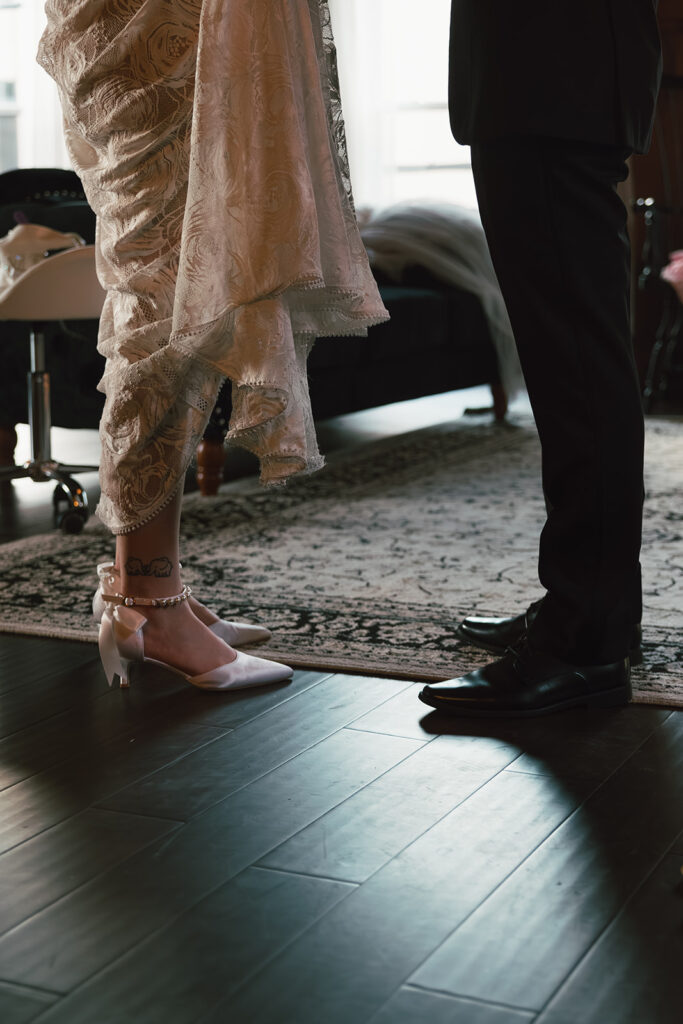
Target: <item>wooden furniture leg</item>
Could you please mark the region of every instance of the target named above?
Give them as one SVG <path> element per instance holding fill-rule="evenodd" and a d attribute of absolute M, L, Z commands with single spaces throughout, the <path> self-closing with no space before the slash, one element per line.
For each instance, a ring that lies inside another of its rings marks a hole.
<path fill-rule="evenodd" d="M 14 426 L 0 426 L 0 466 L 13 466 L 15 457 L 15 450 L 17 442 L 17 434 Z"/>
<path fill-rule="evenodd" d="M 197 447 L 196 459 L 197 465 L 197 481 L 201 495 L 206 496 L 215 496 L 223 479 L 223 471 L 225 456 L 223 445 L 221 441 L 204 438 Z"/>
<path fill-rule="evenodd" d="M 496 421 L 500 422 L 504 420 L 508 409 L 508 398 L 504 387 L 499 383 L 490 385 L 492 396 L 494 414 Z"/>

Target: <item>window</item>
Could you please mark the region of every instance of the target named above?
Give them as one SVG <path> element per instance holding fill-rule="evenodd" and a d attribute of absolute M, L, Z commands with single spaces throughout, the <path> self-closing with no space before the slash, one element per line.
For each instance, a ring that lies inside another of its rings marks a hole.
<path fill-rule="evenodd" d="M 476 208 L 476 199 L 471 170 L 469 147 L 460 146 L 451 135 L 448 114 L 448 50 L 451 0 L 421 0 L 417 8 L 414 0 L 331 0 L 330 4 L 337 45 L 341 85 L 356 205 L 385 205 L 397 201 L 421 198 L 438 199 Z"/>
<path fill-rule="evenodd" d="M 45 23 L 44 0 L 0 0 L 0 172 L 19 167 L 57 166 L 68 167 L 69 163 L 63 139 L 61 111 L 55 85 L 36 61 L 38 42 Z"/>
<path fill-rule="evenodd" d="M 0 113 L 0 172 L 17 167 L 17 132 L 16 115 Z"/>
<path fill-rule="evenodd" d="M 17 166 L 17 115 L 16 90 L 16 65 L 13 51 L 18 28 L 18 3 L 0 3 L 0 68 L 2 68 L 3 79 L 0 83 L 0 172 Z"/>
<path fill-rule="evenodd" d="M 451 137 L 447 107 L 447 85 L 450 0 L 390 0 L 330 0 L 337 46 L 354 190 L 357 205 L 384 205 L 404 199 L 430 197 L 476 207 L 468 148 L 459 146 Z M 34 59 L 45 21 L 44 0 L 0 0 L 0 116 L 1 120 L 0 167 L 70 166 L 63 139 L 61 113 L 55 85 Z"/>

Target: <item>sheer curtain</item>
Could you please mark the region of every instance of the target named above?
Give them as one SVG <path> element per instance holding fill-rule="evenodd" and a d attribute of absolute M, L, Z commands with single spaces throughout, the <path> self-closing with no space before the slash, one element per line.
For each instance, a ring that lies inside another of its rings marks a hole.
<path fill-rule="evenodd" d="M 0 171 L 9 170 L 18 167 L 70 167 L 63 138 L 61 110 L 55 85 L 36 61 L 38 42 L 45 25 L 44 0 L 0 0 L 0 115 L 3 127 L 2 145 L 0 149 Z"/>
<path fill-rule="evenodd" d="M 505 390 L 512 399 L 523 391 L 523 380 L 508 316 L 500 293 L 479 218 L 468 147 L 459 146 L 452 137 L 448 117 L 448 51 L 451 0 L 357 0 L 329 0 L 337 46 L 340 78 L 355 201 L 359 211 L 368 206 L 373 212 L 362 213 L 362 236 L 374 264 L 399 281 L 403 266 L 419 264 L 444 281 L 478 295 L 487 318 Z"/>
<path fill-rule="evenodd" d="M 457 145 L 450 133 L 447 105 L 450 0 L 391 0 L 329 0 L 338 52 L 339 68 L 356 205 L 384 206 L 397 201 L 423 198 L 448 201 L 473 208 L 477 207 L 470 167 L 469 148 Z"/>
<path fill-rule="evenodd" d="M 391 195 L 392 185 L 393 124 L 390 115 L 393 94 L 388 43 L 384 31 L 386 12 L 384 0 L 330 0 L 330 8 L 337 49 L 341 90 L 355 200 L 358 206 L 374 205 Z"/>

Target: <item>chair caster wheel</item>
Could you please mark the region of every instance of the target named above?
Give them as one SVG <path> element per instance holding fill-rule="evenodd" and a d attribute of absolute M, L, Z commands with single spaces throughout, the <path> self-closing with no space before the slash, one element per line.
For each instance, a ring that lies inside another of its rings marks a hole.
<path fill-rule="evenodd" d="M 88 514 L 82 511 L 68 510 L 59 517 L 57 523 L 58 527 L 65 533 L 72 534 L 79 534 L 83 529 Z"/>

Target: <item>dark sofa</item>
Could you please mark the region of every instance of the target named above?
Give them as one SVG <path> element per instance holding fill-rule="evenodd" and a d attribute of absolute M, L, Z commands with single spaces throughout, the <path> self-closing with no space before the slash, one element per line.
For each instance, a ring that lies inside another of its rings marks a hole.
<path fill-rule="evenodd" d="M 400 284 L 391 283 L 376 273 L 382 297 L 392 320 L 369 330 L 368 338 L 318 339 L 309 360 L 309 376 L 314 416 L 323 418 L 398 401 L 484 384 L 498 384 L 498 372 L 496 356 L 479 300 L 470 293 L 440 283 L 419 268 L 410 268 Z"/>

